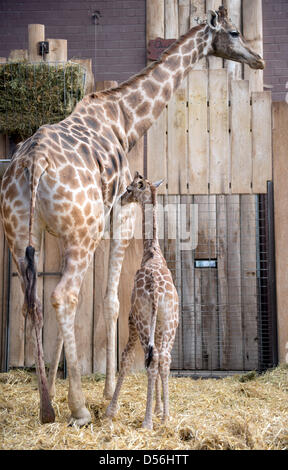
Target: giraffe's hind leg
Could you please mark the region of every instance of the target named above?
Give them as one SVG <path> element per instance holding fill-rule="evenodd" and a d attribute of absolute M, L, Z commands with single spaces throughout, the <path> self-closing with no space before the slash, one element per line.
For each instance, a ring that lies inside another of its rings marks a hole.
<path fill-rule="evenodd" d="M 48 387 L 45 369 L 44 356 L 42 341 L 42 334 L 43 322 L 42 307 L 36 293 L 34 308 L 28 311 L 27 305 L 26 292 L 28 284 L 27 275 L 27 270 L 28 260 L 25 254 L 26 250 L 25 242 L 28 238 L 28 236 L 22 236 L 20 237 L 15 234 L 14 238 L 8 237 L 8 242 L 20 277 L 22 290 L 24 294 L 24 299 L 22 311 L 24 315 L 30 314 L 33 328 L 34 350 L 34 355 L 38 381 L 38 385 L 40 397 L 40 420 L 42 424 L 56 421 L 55 420 L 55 414 L 50 399 L 48 391 Z M 42 230 L 36 219 L 34 226 L 33 246 L 35 249 L 35 253 L 30 262 L 35 275 L 37 278 L 37 259 L 38 259 L 41 247 Z"/>
<path fill-rule="evenodd" d="M 68 403 L 71 413 L 70 424 L 76 424 L 80 426 L 87 424 L 91 421 L 91 416 L 86 406 L 81 384 L 81 376 L 78 361 L 75 337 L 74 325 L 79 293 L 83 278 L 92 259 L 96 243 L 91 240 L 90 249 L 85 249 L 81 243 L 67 244 L 64 250 L 64 267 L 60 281 L 52 294 L 52 304 L 55 309 L 59 329 L 58 348 L 58 355 L 60 354 L 61 338 L 63 336 L 68 372 L 69 382 Z M 53 379 L 58 363 L 57 353 L 55 357 L 54 369 L 51 373 L 50 389 L 53 394 Z"/>

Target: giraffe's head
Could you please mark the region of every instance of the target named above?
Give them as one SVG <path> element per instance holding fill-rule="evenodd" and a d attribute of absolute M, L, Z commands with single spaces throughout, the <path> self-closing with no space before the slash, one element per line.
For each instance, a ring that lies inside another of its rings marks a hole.
<path fill-rule="evenodd" d="M 131 203 L 138 203 L 142 205 L 149 204 L 155 204 L 155 197 L 158 187 L 162 184 L 164 180 L 162 180 L 152 183 L 147 180 L 136 171 L 133 181 L 127 186 L 126 191 L 121 198 L 121 204 L 124 205 Z"/>
<path fill-rule="evenodd" d="M 254 52 L 249 48 L 247 43 L 237 28 L 227 16 L 227 11 L 222 5 L 217 12 L 210 10 L 207 15 L 207 22 L 210 31 L 211 43 L 210 49 L 208 53 L 222 58 L 248 64 L 253 69 L 264 69 L 265 63 L 261 56 Z"/>

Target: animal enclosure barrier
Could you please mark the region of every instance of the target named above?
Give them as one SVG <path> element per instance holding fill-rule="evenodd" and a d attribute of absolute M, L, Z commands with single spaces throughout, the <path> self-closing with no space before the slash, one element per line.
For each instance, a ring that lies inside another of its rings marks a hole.
<path fill-rule="evenodd" d="M 228 371 L 262 370 L 277 364 L 277 344 L 275 348 L 275 329 L 276 322 L 272 283 L 275 278 L 275 268 L 273 262 L 273 222 L 271 192 L 263 195 L 159 196 L 160 201 L 168 208 L 164 212 L 162 224 L 165 236 L 162 242 L 162 250 L 172 273 L 179 294 L 180 304 L 180 322 L 172 355 L 171 369 L 175 371 L 192 371 L 195 375 L 215 374 Z M 175 226 L 175 220 L 179 220 L 175 239 L 168 239 L 169 225 Z"/>

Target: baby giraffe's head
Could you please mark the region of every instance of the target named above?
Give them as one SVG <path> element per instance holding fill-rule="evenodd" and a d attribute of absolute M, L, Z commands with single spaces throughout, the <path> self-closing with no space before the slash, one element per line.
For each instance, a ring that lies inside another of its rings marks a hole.
<path fill-rule="evenodd" d="M 158 182 L 151 183 L 136 171 L 133 181 L 127 186 L 126 191 L 121 197 L 121 204 L 124 205 L 131 203 L 138 203 L 142 205 L 149 204 L 155 204 L 156 198 L 157 188 L 162 184 L 164 180 L 156 181 Z"/>

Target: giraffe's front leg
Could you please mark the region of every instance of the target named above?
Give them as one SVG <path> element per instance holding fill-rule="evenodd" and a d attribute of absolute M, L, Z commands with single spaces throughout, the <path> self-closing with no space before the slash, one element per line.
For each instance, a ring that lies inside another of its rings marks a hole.
<path fill-rule="evenodd" d="M 116 358 L 116 327 L 119 314 L 118 285 L 119 286 L 120 277 L 125 251 L 129 244 L 134 232 L 135 216 L 135 209 L 133 203 L 122 208 L 116 207 L 113 212 L 113 230 L 110 248 L 108 274 L 108 280 L 104 303 L 104 315 L 106 326 L 106 377 L 104 393 L 104 398 L 111 399 L 113 395 L 115 386 Z"/>

